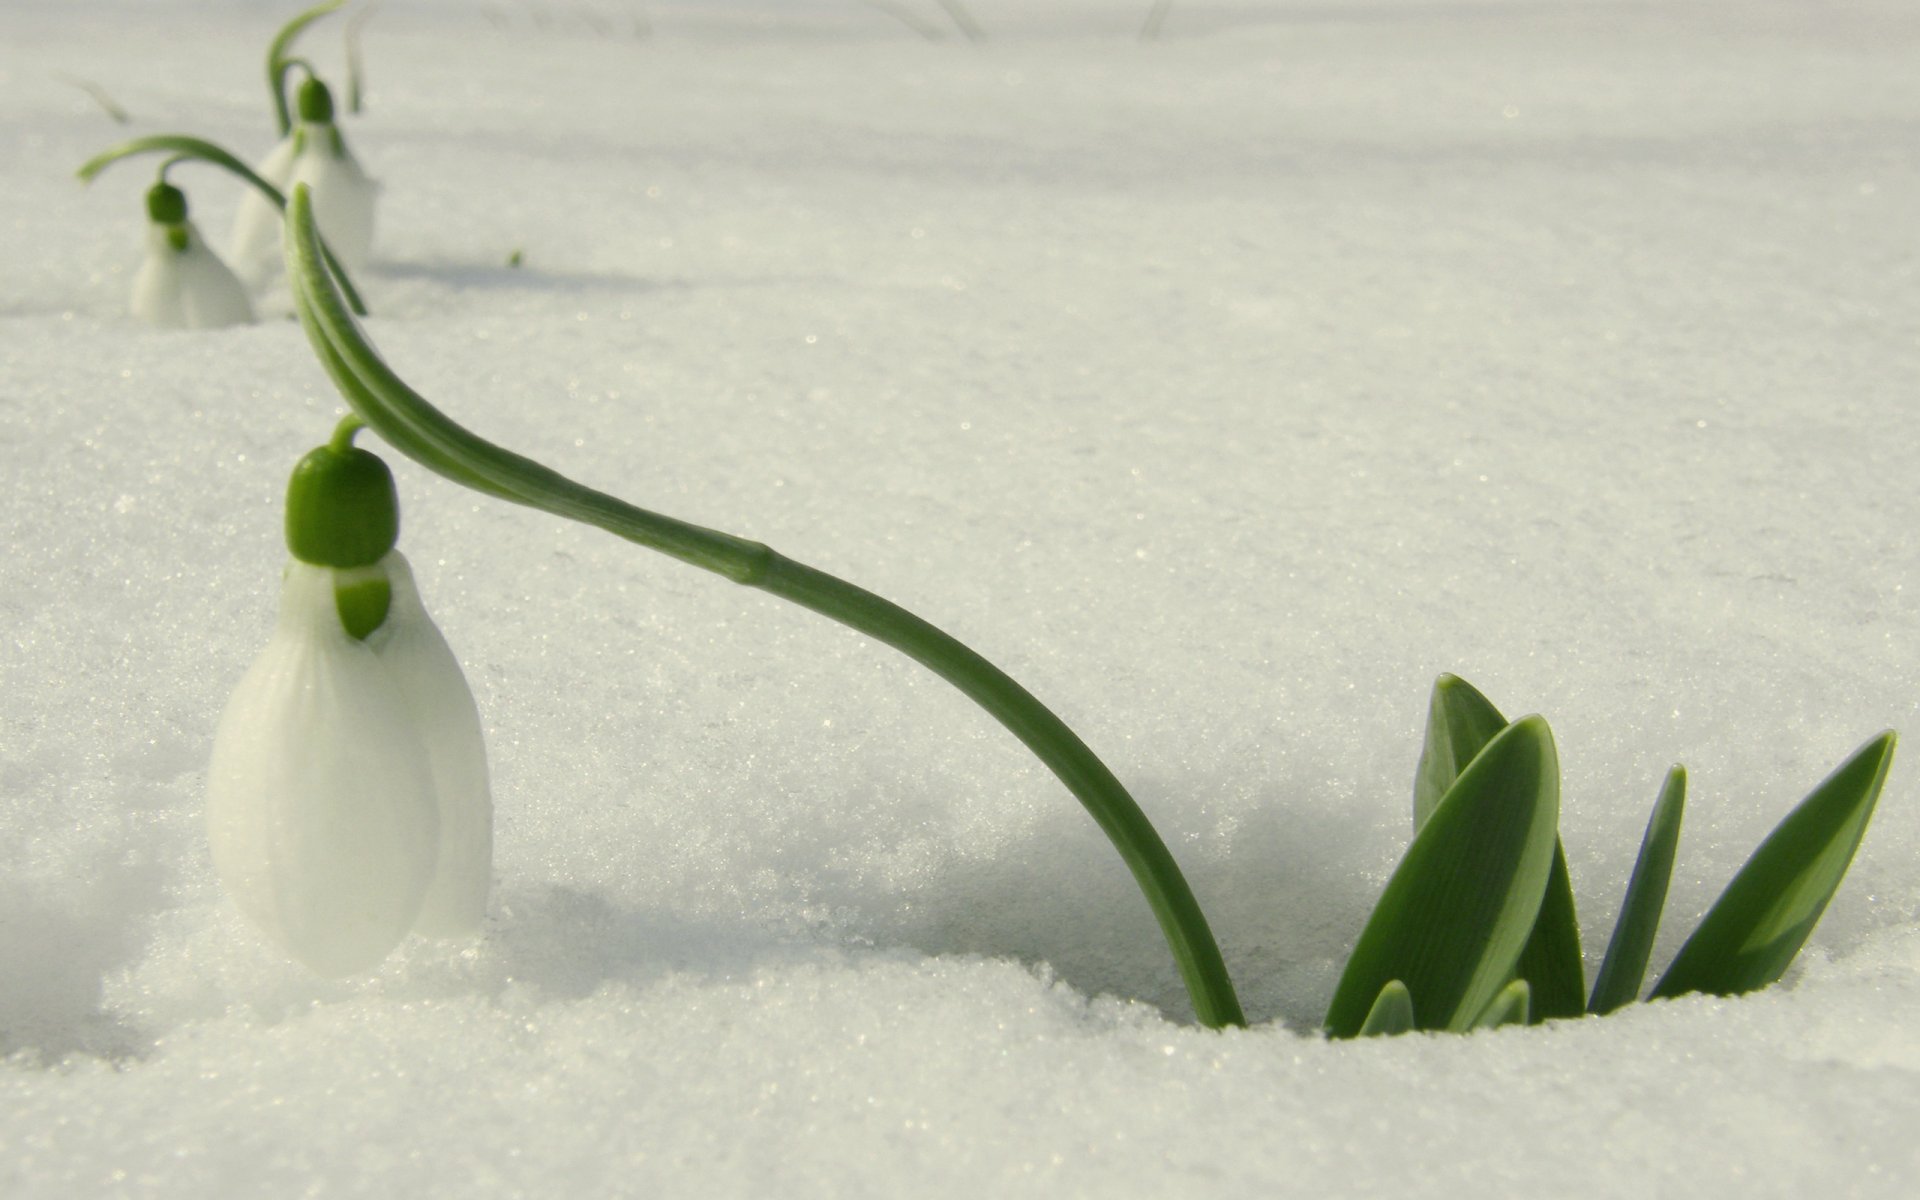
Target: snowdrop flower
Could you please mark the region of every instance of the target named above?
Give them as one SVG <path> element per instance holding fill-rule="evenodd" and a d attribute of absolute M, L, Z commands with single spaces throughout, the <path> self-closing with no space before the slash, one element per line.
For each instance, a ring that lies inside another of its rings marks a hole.
<path fill-rule="evenodd" d="M 379 186 L 367 176 L 349 151 L 333 118 L 333 104 L 327 85 L 311 77 L 302 84 L 298 97 L 298 120 L 294 128 L 256 168 L 256 173 L 284 193 L 291 193 L 294 184 L 305 183 L 311 190 L 316 216 L 323 239 L 341 265 L 350 273 L 361 269 L 371 258 L 375 199 Z M 281 262 L 281 211 L 265 196 L 252 192 L 241 199 L 228 256 L 243 277 L 256 286 L 268 280 Z"/>
<path fill-rule="evenodd" d="M 159 328 L 206 329 L 253 322 L 254 314 L 245 288 L 231 270 L 209 249 L 188 216 L 185 196 L 180 190 L 162 181 L 148 191 L 147 254 L 134 278 L 130 309 L 137 319 Z"/>
<path fill-rule="evenodd" d="M 492 813 L 483 740 L 473 698 L 452 652 L 423 608 L 407 561 L 393 549 L 399 520 L 391 476 L 378 457 L 350 445 L 355 423 L 301 461 L 288 488 L 287 533 L 294 560 L 285 568 L 277 629 L 230 699 L 215 736 L 208 788 L 209 832 L 216 872 L 244 915 L 293 957 L 323 976 L 341 976 L 372 969 L 411 931 L 441 938 L 473 933 L 482 921 L 490 873 Z"/>

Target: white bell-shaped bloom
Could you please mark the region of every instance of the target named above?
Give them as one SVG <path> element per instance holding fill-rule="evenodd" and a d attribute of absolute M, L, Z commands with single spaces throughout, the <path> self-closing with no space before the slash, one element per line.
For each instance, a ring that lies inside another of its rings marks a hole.
<path fill-rule="evenodd" d="M 439 851 L 434 877 L 414 930 L 428 937 L 457 937 L 475 933 L 482 923 L 491 879 L 492 809 L 485 748 L 477 706 L 453 652 L 422 605 L 409 564 L 397 550 L 382 560 L 392 590 L 387 618 L 366 640 L 397 685 L 424 745 L 438 801 Z"/>
<path fill-rule="evenodd" d="M 215 735 L 208 789 L 209 833 L 216 870 L 243 913 L 287 952 L 320 975 L 337 976 L 367 970 L 383 959 L 412 928 L 432 879 L 438 850 L 438 806 L 426 752 L 399 688 L 374 652 L 344 631 L 337 612 L 333 570 L 295 561 L 286 568 L 276 631 L 231 697 Z"/>
<path fill-rule="evenodd" d="M 475 930 L 483 913 L 491 866 L 491 811 L 484 749 L 474 702 L 451 652 L 422 607 L 405 559 L 393 552 L 365 572 L 384 573 L 392 589 L 387 618 L 364 643 L 343 629 L 335 597 L 336 571 L 294 560 L 287 569 L 276 632 L 232 696 L 215 736 L 208 795 L 209 830 L 216 870 L 243 913 L 292 956 L 322 976 L 348 975 L 373 968 L 412 930 L 442 937 Z"/>
<path fill-rule="evenodd" d="M 310 189 L 316 220 L 325 244 L 350 274 L 370 262 L 374 231 L 374 211 L 379 185 L 368 177 L 346 146 L 338 126 L 331 121 L 311 122 L 303 120 L 258 166 L 255 172 L 286 195 L 303 182 Z M 229 259 L 246 282 L 258 287 L 271 279 L 281 263 L 281 211 L 258 190 L 249 190 L 240 203 L 229 248 Z"/>
<path fill-rule="evenodd" d="M 191 220 L 172 224 L 148 222 L 146 255 L 134 278 L 130 309 L 136 318 L 155 327 L 173 329 L 204 329 L 251 323 L 255 316 L 245 286 L 206 244 Z"/>

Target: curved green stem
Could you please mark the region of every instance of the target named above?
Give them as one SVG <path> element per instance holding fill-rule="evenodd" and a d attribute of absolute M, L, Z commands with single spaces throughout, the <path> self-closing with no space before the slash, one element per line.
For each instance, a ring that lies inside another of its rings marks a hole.
<path fill-rule="evenodd" d="M 354 439 L 358 432 L 365 427 L 365 422 L 360 419 L 357 414 L 351 412 L 337 423 L 335 429 L 328 442 L 328 448 L 338 454 L 346 454 L 352 447 Z"/>
<path fill-rule="evenodd" d="M 833 576 L 786 558 L 765 545 L 649 512 L 571 481 L 543 466 L 481 439 L 438 411 L 390 370 L 355 324 L 327 276 L 305 187 L 295 187 L 286 225 L 288 265 L 301 320 L 322 363 L 360 417 L 395 448 L 457 483 L 501 498 L 583 522 L 800 605 L 893 646 L 959 688 L 1031 749 L 1083 804 L 1117 849 L 1145 895 L 1176 959 L 1198 1019 L 1209 1027 L 1245 1024 L 1237 998 L 1205 917 L 1167 847 L 1128 792 L 1079 737 L 1020 684 L 956 639 L 897 605 Z"/>
<path fill-rule="evenodd" d="M 295 61 L 288 54 L 294 42 L 309 25 L 344 6 L 347 0 L 326 0 L 294 16 L 277 34 L 269 45 L 266 66 L 266 75 L 274 107 L 278 134 L 284 138 L 292 128 L 291 110 L 286 98 L 285 78 Z"/>
<path fill-rule="evenodd" d="M 83 183 L 89 183 L 107 167 L 120 160 L 146 153 L 169 153 L 173 156 L 162 166 L 162 173 L 176 163 L 187 160 L 199 160 L 218 166 L 237 176 L 260 192 L 285 214 L 288 207 L 287 198 L 282 192 L 225 149 L 209 141 L 184 135 L 161 134 L 136 138 L 97 155 L 82 165 L 76 173 Z M 339 283 L 347 304 L 355 315 L 367 316 L 365 305 L 344 269 L 316 233 L 319 254 Z"/>

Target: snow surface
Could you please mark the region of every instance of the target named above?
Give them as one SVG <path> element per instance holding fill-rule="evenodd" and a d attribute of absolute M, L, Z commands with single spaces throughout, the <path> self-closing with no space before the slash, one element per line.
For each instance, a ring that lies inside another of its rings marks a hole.
<path fill-rule="evenodd" d="M 589 530 L 484 499 L 399 463 L 409 553 L 487 718 L 500 814 L 494 907 L 479 945 L 410 944 L 374 978 L 325 984 L 273 955 L 216 888 L 201 825 L 204 764 L 219 707 L 271 628 L 284 474 L 340 410 L 277 291 L 254 328 L 160 334 L 125 315 L 151 159 L 77 187 L 73 167 L 128 134 L 185 129 L 257 157 L 270 143 L 258 55 L 294 4 L 7 0 L 0 27 L 0 433 L 8 558 L 0 586 L 0 1195 L 66 1196 L 1911 1195 L 1920 1187 L 1920 798 L 1900 760 L 1853 873 L 1786 984 L 1744 1000 L 1686 999 L 1538 1029 L 1333 1045 L 1312 1033 L 1343 957 L 1408 835 L 1410 782 L 1431 678 L 1457 670 L 1508 710 L 1548 715 L 1565 764 L 1564 832 L 1591 956 L 1601 951 L 1662 771 L 1684 760 L 1694 786 L 1657 967 L 1776 818 L 1879 728 L 1918 732 L 1920 457 L 1920 11 L 1906 1 L 1178 0 L 1157 43 L 1136 41 L 1145 0 L 971 0 L 988 42 L 923 38 L 898 13 L 950 30 L 936 3 L 384 3 L 366 31 L 370 105 L 347 134 L 384 189 L 370 329 L 404 375 L 479 432 L 650 507 L 758 539 L 897 599 L 974 643 L 1055 707 L 1137 792 L 1207 906 L 1255 1027 L 1218 1035 L 1196 1028 L 1146 907 L 1091 821 L 1009 736 L 918 667 L 821 619 Z M 207 167 L 174 172 L 216 241 L 239 193 Z M 75 81 L 100 85 L 134 117 L 118 127 Z M 339 77 L 337 24 L 304 44 Z"/>

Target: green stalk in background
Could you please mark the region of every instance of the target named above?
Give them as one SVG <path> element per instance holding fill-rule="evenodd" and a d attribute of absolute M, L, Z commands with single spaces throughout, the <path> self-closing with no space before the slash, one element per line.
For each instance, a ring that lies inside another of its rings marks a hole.
<path fill-rule="evenodd" d="M 872 593 L 781 555 L 762 544 L 655 514 L 591 489 L 474 435 L 434 408 L 391 371 L 355 324 L 328 272 L 306 188 L 297 186 L 286 209 L 286 256 L 298 313 L 320 360 L 360 419 L 396 449 L 451 480 L 490 495 L 588 524 L 812 610 L 894 647 L 936 673 L 982 707 L 1034 752 L 1080 801 L 1118 850 L 1153 910 L 1185 982 L 1198 1021 L 1214 1029 L 1246 1022 L 1206 918 L 1165 844 L 1117 778 L 1064 723 L 1017 682 L 962 643 L 914 614 Z"/>
<path fill-rule="evenodd" d="M 292 116 L 286 93 L 286 77 L 294 62 L 290 54 L 293 44 L 309 25 L 344 6 L 347 0 L 326 0 L 295 16 L 279 31 L 269 45 L 266 66 L 266 76 L 274 108 L 278 135 L 284 138 L 292 131 Z"/>

